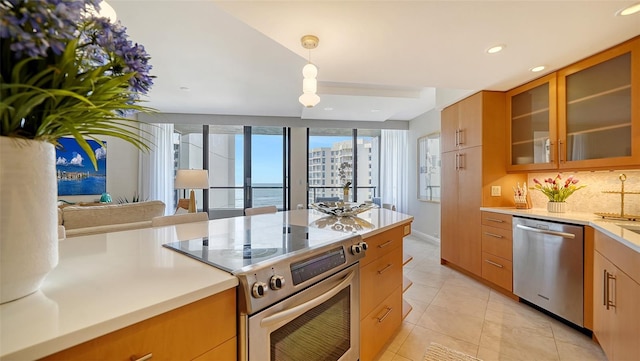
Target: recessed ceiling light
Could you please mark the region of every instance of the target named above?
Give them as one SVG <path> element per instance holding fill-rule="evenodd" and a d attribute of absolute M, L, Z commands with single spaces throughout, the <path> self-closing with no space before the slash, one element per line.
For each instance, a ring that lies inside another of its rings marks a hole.
<path fill-rule="evenodd" d="M 620 10 L 616 13 L 616 15 L 621 16 L 625 16 L 634 14 L 638 12 L 640 12 L 640 3 L 635 3 L 637 4 L 632 5 Z"/>
<path fill-rule="evenodd" d="M 505 47 L 505 45 L 496 45 L 498 46 L 494 46 L 486 50 L 486 52 L 490 54 L 494 54 L 499 52 L 503 50 Z"/>
<path fill-rule="evenodd" d="M 532 72 L 539 72 L 545 69 L 545 66 L 537 66 L 532 68 L 529 70 Z"/>
<path fill-rule="evenodd" d="M 331 111 L 335 109 L 331 107 L 330 107 L 325 107 L 324 110 L 327 111 Z"/>

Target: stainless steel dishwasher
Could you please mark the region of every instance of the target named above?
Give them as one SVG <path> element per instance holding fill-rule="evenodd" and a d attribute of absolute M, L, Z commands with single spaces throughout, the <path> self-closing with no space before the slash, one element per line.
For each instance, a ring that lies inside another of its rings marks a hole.
<path fill-rule="evenodd" d="M 517 217 L 513 217 L 513 292 L 521 298 L 577 325 L 583 327 L 583 230 L 582 226 Z"/>

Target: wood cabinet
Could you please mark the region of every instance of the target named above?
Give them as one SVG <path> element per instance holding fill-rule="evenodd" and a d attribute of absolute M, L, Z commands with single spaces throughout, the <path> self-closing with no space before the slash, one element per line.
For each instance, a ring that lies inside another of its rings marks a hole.
<path fill-rule="evenodd" d="M 442 113 L 442 139 L 459 140 L 443 148 L 442 159 L 441 241 L 441 258 L 443 263 L 450 263 L 479 277 L 482 277 L 481 217 L 480 206 L 513 206 L 512 192 L 508 191 L 518 182 L 526 182 L 526 175 L 506 175 L 505 133 L 502 129 L 505 109 L 505 93 L 484 91 L 476 94 L 444 109 Z M 491 197 L 491 186 L 499 187 L 503 190 L 501 196 Z M 474 127 L 460 128 L 466 123 L 462 118 L 473 121 Z"/>
<path fill-rule="evenodd" d="M 594 308 L 593 319 L 593 331 L 596 338 L 602 347 L 609 360 L 636 360 L 640 354 L 640 294 L 640 254 L 602 233 L 596 231 L 595 236 L 593 304 Z"/>
<path fill-rule="evenodd" d="M 512 281 L 513 277 L 512 264 L 512 216 L 510 215 L 484 211 L 482 215 L 482 278 L 512 293 Z"/>
<path fill-rule="evenodd" d="M 151 354 L 153 360 L 235 360 L 237 347 L 236 336 L 236 292 L 234 288 L 159 315 L 46 357 L 45 360 L 136 360 Z"/>
<path fill-rule="evenodd" d="M 557 169 L 557 139 L 556 74 L 553 73 L 507 92 L 506 112 L 507 116 L 507 131 L 509 135 L 507 143 L 507 167 L 509 171 L 538 170 Z"/>
<path fill-rule="evenodd" d="M 364 361 L 372 361 L 385 344 L 400 326 L 403 318 L 403 302 L 402 298 L 403 288 L 403 236 L 410 234 L 410 225 L 401 225 L 364 239 L 368 245 L 366 255 L 360 262 L 360 314 L 361 318 L 360 329 L 360 359 Z"/>
<path fill-rule="evenodd" d="M 588 169 L 635 168 L 640 167 L 640 102 L 633 100 L 633 96 L 640 88 L 640 36 L 564 68 L 556 72 L 507 92 L 507 127 L 509 136 L 507 166 L 509 171 L 565 169 Z"/>

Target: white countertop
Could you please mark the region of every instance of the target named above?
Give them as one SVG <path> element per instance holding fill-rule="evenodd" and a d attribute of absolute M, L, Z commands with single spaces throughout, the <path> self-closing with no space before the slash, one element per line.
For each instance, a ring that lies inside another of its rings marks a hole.
<path fill-rule="evenodd" d="M 162 244 L 209 234 L 209 238 L 241 237 L 248 224 L 253 227 L 289 224 L 339 231 L 338 237 L 347 233 L 356 233 L 367 236 L 375 234 L 398 225 L 411 223 L 413 217 L 384 209 L 374 209 L 351 219 L 330 217 L 316 211 L 299 210 L 247 217 L 239 217 L 164 227 L 134 230 L 69 238 L 59 243 L 60 260 L 58 266 L 47 276 L 40 291 L 18 300 L 0 305 L 0 360 L 28 360 L 45 356 L 237 286 L 237 277 L 166 248 Z"/>
<path fill-rule="evenodd" d="M 628 225 L 640 228 L 640 222 L 605 219 L 592 213 L 578 212 L 554 213 L 549 212 L 545 209 L 540 208 L 524 209 L 519 209 L 507 207 L 481 207 L 481 211 L 487 211 L 546 220 L 574 224 L 591 226 L 625 245 L 635 251 L 640 253 L 640 234 L 631 231 L 622 227 Z"/>

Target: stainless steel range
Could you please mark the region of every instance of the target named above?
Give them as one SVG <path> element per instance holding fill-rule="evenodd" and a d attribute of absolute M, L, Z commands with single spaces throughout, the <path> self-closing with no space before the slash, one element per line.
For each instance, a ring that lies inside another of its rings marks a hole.
<path fill-rule="evenodd" d="M 337 232 L 288 224 L 283 219 L 283 224 L 275 225 L 264 222 L 254 222 L 266 216 L 246 217 L 243 229 L 221 231 L 209 230 L 208 237 L 199 238 L 165 244 L 164 246 L 226 271 L 238 277 L 239 343 L 238 360 L 306 360 L 359 360 L 359 269 L 358 260 L 363 257 L 367 246 L 357 234 L 341 234 Z"/>

